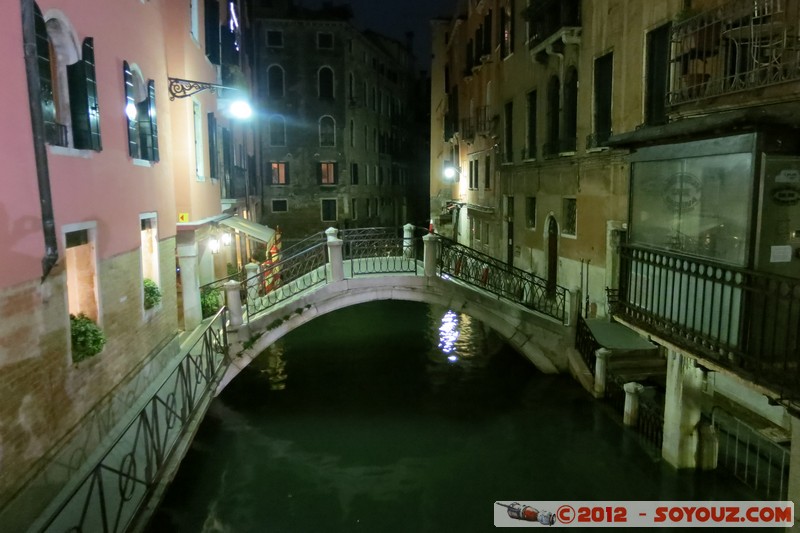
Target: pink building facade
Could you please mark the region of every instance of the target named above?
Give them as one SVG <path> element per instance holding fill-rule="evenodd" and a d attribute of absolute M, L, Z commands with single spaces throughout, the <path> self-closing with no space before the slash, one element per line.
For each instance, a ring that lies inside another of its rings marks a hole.
<path fill-rule="evenodd" d="M 0 434 L 0 522 L 25 527 L 104 438 L 147 383 L 179 348 L 180 332 L 192 330 L 202 320 L 197 287 L 218 277 L 221 260 L 211 256 L 209 241 L 219 234 L 215 221 L 223 217 L 220 179 L 215 179 L 213 133 L 208 124 L 221 109 L 216 95 L 207 90 L 187 98 L 170 99 L 169 77 L 221 84 L 220 34 L 207 35 L 207 27 L 218 31 L 230 15 L 230 4 L 213 0 L 169 1 L 125 0 L 120 2 L 47 0 L 9 2 L 0 35 L 5 73 L 0 155 L 4 163 L 4 193 L 0 199 L 0 245 L 5 251 L 0 266 Z M 74 338 L 71 316 L 83 315 L 102 332 L 106 343 L 87 348 Z"/>

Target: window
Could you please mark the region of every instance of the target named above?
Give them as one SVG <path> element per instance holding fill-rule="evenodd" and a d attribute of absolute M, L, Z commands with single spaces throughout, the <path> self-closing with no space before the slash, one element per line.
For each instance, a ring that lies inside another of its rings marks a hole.
<path fill-rule="evenodd" d="M 220 22 L 220 9 L 218 0 L 204 0 L 205 43 L 205 53 L 210 62 L 215 65 L 221 65 L 221 45 Z"/>
<path fill-rule="evenodd" d="M 321 199 L 321 220 L 324 222 L 337 220 L 337 199 Z"/>
<path fill-rule="evenodd" d="M 354 72 L 350 72 L 348 76 L 348 95 L 350 99 L 351 105 L 355 104 L 356 100 L 355 87 L 355 77 L 353 73 Z"/>
<path fill-rule="evenodd" d="M 159 248 L 157 219 L 155 213 L 140 214 L 140 224 L 141 242 L 140 246 L 141 252 L 141 275 L 144 288 L 144 280 L 150 279 L 156 286 L 160 287 Z"/>
<path fill-rule="evenodd" d="M 223 145 L 218 140 L 218 128 L 215 115 L 213 112 L 207 113 L 208 131 L 208 137 L 210 177 L 213 179 L 218 179 L 223 173 L 221 165 L 223 158 L 221 151 Z"/>
<path fill-rule="evenodd" d="M 354 121 L 350 119 L 350 126 L 349 130 L 350 140 L 350 145 L 351 147 L 355 147 L 355 128 Z"/>
<path fill-rule="evenodd" d="M 537 151 L 536 145 L 537 141 L 536 137 L 537 119 L 537 95 L 536 91 L 532 91 L 527 94 L 527 144 L 525 153 L 526 159 L 536 159 Z"/>
<path fill-rule="evenodd" d="M 371 169 L 370 165 L 365 165 L 366 171 L 366 183 L 367 185 L 371 184 Z"/>
<path fill-rule="evenodd" d="M 337 177 L 338 175 L 338 165 L 334 162 L 320 162 L 317 168 L 318 176 L 318 182 L 323 185 L 335 185 L 338 181 Z"/>
<path fill-rule="evenodd" d="M 504 110 L 504 161 L 508 163 L 513 162 L 513 102 L 510 101 L 505 103 Z"/>
<path fill-rule="evenodd" d="M 268 167 L 270 179 L 270 183 L 273 185 L 285 185 L 289 183 L 289 162 L 270 162 Z"/>
<path fill-rule="evenodd" d="M 329 67 L 321 67 L 318 72 L 318 96 L 322 99 L 334 99 L 334 81 L 333 70 Z"/>
<path fill-rule="evenodd" d="M 377 128 L 373 128 L 373 150 L 376 152 L 380 151 L 379 150 L 379 138 Z"/>
<path fill-rule="evenodd" d="M 544 155 L 553 155 L 558 153 L 559 149 L 560 121 L 559 109 L 560 107 L 560 82 L 558 76 L 552 76 L 548 82 L 547 93 L 547 141 L 544 147 Z"/>
<path fill-rule="evenodd" d="M 364 150 L 368 150 L 368 142 L 369 138 L 368 133 L 368 128 L 365 124 L 364 129 Z"/>
<path fill-rule="evenodd" d="M 283 98 L 284 96 L 285 85 L 284 78 L 284 69 L 279 65 L 273 65 L 268 68 L 267 74 L 268 78 L 268 94 L 270 98 Z"/>
<path fill-rule="evenodd" d="M 491 159 L 491 155 L 486 155 L 485 162 L 485 179 L 484 188 L 488 190 L 491 188 L 491 178 L 492 174 Z"/>
<path fill-rule="evenodd" d="M 563 198 L 562 208 L 563 210 L 563 218 L 562 235 L 576 236 L 577 232 L 577 202 L 576 198 Z"/>
<path fill-rule="evenodd" d="M 594 142 L 590 143 L 591 147 L 600 146 L 605 145 L 612 131 L 611 122 L 612 90 L 613 68 L 613 54 L 609 53 L 595 60 L 594 79 L 594 126 L 593 130 L 594 136 Z"/>
<path fill-rule="evenodd" d="M 129 155 L 133 158 L 150 161 L 159 161 L 156 115 L 155 94 L 154 80 L 149 80 L 146 86 L 137 67 L 132 69 L 127 62 L 123 60 L 123 71 L 126 101 L 125 112 L 127 118 Z"/>
<path fill-rule="evenodd" d="M 474 189 L 476 188 L 475 161 L 473 160 L 469 160 L 469 168 L 468 172 L 469 178 L 469 189 Z"/>
<path fill-rule="evenodd" d="M 46 141 L 52 145 L 98 151 L 102 150 L 94 57 L 93 37 L 86 37 L 79 49 L 76 45 L 74 38 L 75 33 L 68 20 L 59 14 L 54 14 L 46 22 L 38 6 L 34 4 L 34 14 L 36 38 L 36 47 L 40 80 L 42 107 Z"/>
<path fill-rule="evenodd" d="M 352 163 L 351 166 L 351 184 L 356 186 L 359 182 L 359 168 L 357 163 Z"/>
<path fill-rule="evenodd" d="M 198 7 L 199 0 L 190 0 L 190 33 L 192 37 L 195 41 L 199 41 L 199 5 Z"/>
<path fill-rule="evenodd" d="M 288 212 L 288 201 L 285 199 L 273 199 L 271 202 L 271 210 L 273 213 L 278 212 Z"/>
<path fill-rule="evenodd" d="M 333 45 L 334 39 L 333 34 L 328 32 L 318 32 L 317 35 L 317 49 L 333 49 Z"/>
<path fill-rule="evenodd" d="M 197 181 L 205 181 L 205 174 L 204 151 L 202 133 L 202 110 L 199 102 L 193 99 L 193 112 L 194 136 L 196 177 Z"/>
<path fill-rule="evenodd" d="M 270 146 L 286 146 L 286 136 L 285 119 L 279 115 L 273 115 L 269 120 L 269 142 Z"/>
<path fill-rule="evenodd" d="M 669 62 L 670 32 L 670 24 L 665 24 L 655 29 L 647 34 L 645 94 L 645 123 L 649 125 L 657 125 L 666 123 L 666 104 L 668 77 L 668 71 L 665 67 Z"/>
<path fill-rule="evenodd" d="M 508 0 L 507 4 L 502 8 L 500 14 L 500 25 L 499 29 L 501 52 L 501 57 L 504 58 L 508 56 L 514 52 L 514 28 L 515 18 L 514 0 Z"/>
<path fill-rule="evenodd" d="M 319 145 L 322 147 L 332 147 L 336 145 L 335 132 L 335 120 L 330 116 L 327 115 L 320 118 L 319 123 Z"/>
<path fill-rule="evenodd" d="M 578 79 L 577 69 L 574 67 L 570 67 L 565 77 L 564 94 L 564 106 L 563 113 L 564 135 L 562 140 L 560 141 L 559 152 L 573 152 L 576 150 L 577 128 Z"/>
<path fill-rule="evenodd" d="M 283 32 L 279 30 L 268 30 L 266 34 L 267 47 L 274 48 L 283 48 Z"/>
<path fill-rule="evenodd" d="M 351 218 L 354 220 L 358 219 L 358 203 L 357 199 L 353 198 L 352 200 L 351 198 Z"/>
<path fill-rule="evenodd" d="M 536 197 L 526 197 L 525 214 L 525 220 L 526 228 L 532 229 L 536 227 Z"/>
<path fill-rule="evenodd" d="M 99 313 L 97 289 L 96 258 L 95 244 L 96 240 L 96 223 L 69 224 L 64 226 L 66 278 L 69 313 L 75 315 L 82 313 L 96 322 L 99 322 Z"/>

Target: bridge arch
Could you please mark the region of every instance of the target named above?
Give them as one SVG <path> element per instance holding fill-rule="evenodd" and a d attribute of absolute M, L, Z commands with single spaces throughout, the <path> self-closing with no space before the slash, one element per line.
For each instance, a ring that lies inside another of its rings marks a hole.
<path fill-rule="evenodd" d="M 571 328 L 551 318 L 531 312 L 522 306 L 488 293 L 483 293 L 455 281 L 432 276 L 384 275 L 372 277 L 354 278 L 326 284 L 288 300 L 252 318 L 248 323 L 229 333 L 231 363 L 217 388 L 218 393 L 259 354 L 288 333 L 318 317 L 337 310 L 367 302 L 387 300 L 413 301 L 443 306 L 458 312 L 462 312 L 482 322 L 499 334 L 507 343 L 528 359 L 543 373 L 556 373 L 567 369 L 567 352 L 570 347 L 568 339 L 572 339 Z"/>

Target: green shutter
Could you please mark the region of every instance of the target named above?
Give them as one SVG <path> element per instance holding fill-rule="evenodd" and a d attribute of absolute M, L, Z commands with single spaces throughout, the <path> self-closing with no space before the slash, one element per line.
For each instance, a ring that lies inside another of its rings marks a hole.
<path fill-rule="evenodd" d="M 316 174 L 317 182 L 318 184 L 322 184 L 322 163 L 318 162 L 316 166 Z"/>
<path fill-rule="evenodd" d="M 288 161 L 284 163 L 285 167 L 285 184 L 289 185 L 290 181 L 290 165 Z"/>
<path fill-rule="evenodd" d="M 210 173 L 212 179 L 219 179 L 219 163 L 217 143 L 217 129 L 215 116 L 213 112 L 209 112 L 207 115 L 209 146 L 209 155 Z"/>
<path fill-rule="evenodd" d="M 333 165 L 333 183 L 338 185 L 339 181 L 339 166 L 338 162 L 334 162 Z"/>
<path fill-rule="evenodd" d="M 156 162 L 160 160 L 158 140 L 157 115 L 156 111 L 155 88 L 154 80 L 148 80 L 148 87 L 147 108 L 150 127 L 150 155 L 149 160 Z"/>
<path fill-rule="evenodd" d="M 95 70 L 93 38 L 88 37 L 83 41 L 82 52 L 82 58 L 72 65 L 67 66 L 74 146 L 80 149 L 102 150 Z"/>
<path fill-rule="evenodd" d="M 125 112 L 127 123 L 128 144 L 129 154 L 132 158 L 138 158 L 142 157 L 140 150 L 139 143 L 138 122 L 142 119 L 141 112 L 136 104 L 134 96 L 134 89 L 133 74 L 127 61 L 123 61 L 123 71 L 125 95 Z M 137 110 L 137 117 L 132 121 L 127 115 L 127 110 L 130 105 Z"/>
<path fill-rule="evenodd" d="M 50 44 L 46 28 L 46 24 L 39 6 L 34 3 L 34 14 L 36 41 L 37 62 L 39 74 L 41 102 L 45 129 L 46 141 L 52 144 L 62 145 L 56 122 L 56 116 L 51 68 Z"/>

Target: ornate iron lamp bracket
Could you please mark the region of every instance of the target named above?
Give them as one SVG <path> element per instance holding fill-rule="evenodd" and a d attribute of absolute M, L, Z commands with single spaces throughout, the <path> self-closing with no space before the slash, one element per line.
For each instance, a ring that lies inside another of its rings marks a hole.
<path fill-rule="evenodd" d="M 169 99 L 173 100 L 177 98 L 185 98 L 206 90 L 216 94 L 222 89 L 230 89 L 222 85 L 169 77 Z"/>

